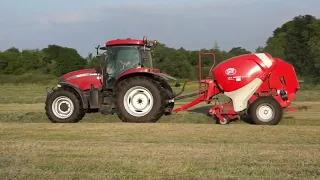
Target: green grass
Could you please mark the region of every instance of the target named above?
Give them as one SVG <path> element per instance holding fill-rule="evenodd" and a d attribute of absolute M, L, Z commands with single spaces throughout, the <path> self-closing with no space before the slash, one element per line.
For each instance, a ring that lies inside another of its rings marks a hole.
<path fill-rule="evenodd" d="M 21 84 L 17 85 L 9 84 L 2 84 L 4 85 L 0 85 L 0 104 L 19 103 L 27 104 L 38 103 L 43 103 L 45 102 L 46 92 L 46 87 L 53 87 L 53 85 L 49 85 L 29 84 Z"/>
<path fill-rule="evenodd" d="M 237 121 L 225 126 L 215 124 L 211 117 L 205 116 L 212 105 L 201 104 L 187 111 L 163 117 L 156 124 L 130 124 L 122 123 L 116 115 L 87 114 L 83 120 L 75 124 L 54 124 L 49 122 L 44 113 L 44 103 L 46 94 L 45 85 L 25 84 L 23 85 L 0 85 L 0 179 L 123 179 L 300 179 L 320 179 L 320 140 L 319 136 L 320 128 L 320 93 L 316 91 L 300 91 L 295 100 L 293 105 L 310 105 L 314 108 L 310 110 L 286 113 L 280 124 L 276 126 L 254 126 L 241 121 Z M 188 85 L 185 94 L 198 91 L 196 85 Z M 189 98 L 176 103 L 177 107 L 193 99 Z M 174 88 L 177 93 L 181 88 Z"/>
<path fill-rule="evenodd" d="M 320 179 L 319 169 L 320 163 L 320 140 L 317 135 L 320 127 L 310 126 L 300 126 L 296 127 L 286 126 L 275 126 L 271 127 L 235 125 L 226 126 L 198 124 L 113 124 L 36 124 L 32 123 L 23 125 L 17 124 L 0 123 L 0 175 L 1 179 L 146 179 L 309 179 Z"/>

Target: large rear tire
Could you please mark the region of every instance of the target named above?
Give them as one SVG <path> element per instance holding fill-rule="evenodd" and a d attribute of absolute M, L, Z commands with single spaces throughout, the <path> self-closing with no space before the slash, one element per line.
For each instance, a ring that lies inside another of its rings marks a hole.
<path fill-rule="evenodd" d="M 171 102 L 170 102 L 166 105 L 164 115 L 171 115 L 175 104 L 174 103 L 174 99 L 171 99 Z M 161 82 L 160 85 L 167 91 L 169 91 L 169 93 L 173 94 L 174 92 L 171 86 L 166 82 Z M 167 93 L 165 93 L 166 97 L 165 99 L 168 100 L 170 100 Z"/>
<path fill-rule="evenodd" d="M 254 124 L 261 125 L 276 125 L 281 121 L 283 114 L 283 109 L 279 103 L 273 97 L 267 96 L 265 97 L 260 97 L 257 99 L 250 105 L 249 110 L 250 115 Z"/>
<path fill-rule="evenodd" d="M 153 123 L 157 121 L 161 118 L 164 113 L 165 105 L 161 86 L 154 80 L 145 76 L 136 76 L 123 80 L 117 84 L 115 104 L 117 109 L 118 116 L 123 122 L 138 123 Z"/>
<path fill-rule="evenodd" d="M 69 89 L 57 88 L 59 89 L 55 89 L 52 93 L 48 95 L 46 100 L 45 107 L 46 114 L 49 120 L 54 123 L 76 123 L 78 122 L 84 117 L 85 113 L 84 109 L 82 107 L 81 102 L 78 97 L 74 94 L 74 92 L 67 90 Z"/>

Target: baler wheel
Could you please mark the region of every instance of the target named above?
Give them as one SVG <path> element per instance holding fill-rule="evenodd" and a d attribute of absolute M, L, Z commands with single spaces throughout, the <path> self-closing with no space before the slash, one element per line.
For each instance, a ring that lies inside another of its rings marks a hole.
<path fill-rule="evenodd" d="M 73 92 L 68 90 L 69 89 L 57 88 L 59 89 L 55 89 L 52 93 L 48 95 L 46 100 L 45 107 L 46 115 L 51 122 L 56 123 L 76 123 L 80 121 L 84 116 L 85 112 L 82 107 L 81 103 L 79 99 Z"/>
<path fill-rule="evenodd" d="M 152 79 L 145 76 L 135 76 L 130 78 L 123 80 L 117 84 L 116 97 L 115 102 L 117 110 L 118 116 L 123 122 L 138 123 L 153 123 L 157 121 L 161 118 L 164 113 L 165 105 L 165 99 L 162 95 L 161 89 L 162 89 L 158 82 Z"/>
<path fill-rule="evenodd" d="M 230 123 L 230 118 L 226 115 L 220 115 L 224 118 L 224 122 L 222 122 L 219 118 L 215 116 L 216 122 L 216 124 L 226 125 Z"/>
<path fill-rule="evenodd" d="M 276 99 L 270 96 L 266 96 L 264 97 L 260 97 L 253 102 L 250 106 L 249 108 L 249 112 L 252 118 L 253 123 L 259 125 L 276 125 L 281 121 L 283 114 L 283 109 Z"/>

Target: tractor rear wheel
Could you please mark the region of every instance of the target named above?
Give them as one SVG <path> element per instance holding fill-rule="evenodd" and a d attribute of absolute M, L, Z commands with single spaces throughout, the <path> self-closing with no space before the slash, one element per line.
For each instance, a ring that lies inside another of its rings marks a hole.
<path fill-rule="evenodd" d="M 172 111 L 174 107 L 174 99 L 172 99 L 171 102 L 170 102 L 166 105 L 164 115 L 171 115 L 172 113 Z M 172 88 L 168 83 L 164 82 L 160 83 L 160 85 L 167 91 L 169 91 L 169 93 L 173 94 L 174 92 Z M 170 96 L 169 98 L 167 93 L 164 93 L 166 97 L 166 101 L 168 99 L 169 101 Z"/>
<path fill-rule="evenodd" d="M 281 121 L 283 114 L 283 109 L 276 99 L 270 96 L 265 96 L 267 97 L 260 97 L 253 102 L 250 106 L 249 109 L 249 113 L 251 117 L 254 124 L 263 125 L 276 125 Z"/>
<path fill-rule="evenodd" d="M 157 121 L 164 114 L 165 104 L 164 97 L 162 96 L 161 87 L 156 81 L 150 78 L 143 76 L 135 76 L 130 78 L 123 80 L 117 84 L 116 97 L 115 102 L 117 110 L 118 116 L 123 122 L 138 123 L 153 123 Z"/>
<path fill-rule="evenodd" d="M 85 112 L 82 107 L 81 103 L 79 99 L 73 92 L 68 90 L 69 89 L 57 88 L 59 89 L 55 89 L 52 93 L 48 95 L 46 100 L 45 107 L 46 114 L 50 121 L 54 123 L 74 123 L 78 122 L 84 117 L 85 113 Z"/>

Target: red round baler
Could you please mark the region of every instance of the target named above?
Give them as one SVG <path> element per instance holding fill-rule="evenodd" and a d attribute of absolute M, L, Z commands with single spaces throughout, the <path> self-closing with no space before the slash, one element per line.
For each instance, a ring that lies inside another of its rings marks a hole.
<path fill-rule="evenodd" d="M 240 55 L 226 60 L 214 67 L 215 63 L 215 55 L 211 53 L 199 53 L 199 97 L 191 102 L 173 110 L 173 112 L 178 112 L 189 108 L 201 102 L 205 101 L 209 103 L 213 100 L 215 96 L 222 93 L 230 99 L 229 103 L 215 105 L 209 110 L 209 114 L 215 117 L 220 124 L 228 124 L 231 120 L 238 119 L 243 115 L 251 118 L 254 124 L 267 124 L 274 125 L 279 123 L 282 118 L 285 111 L 291 111 L 299 108 L 288 108 L 300 87 L 294 68 L 292 65 L 278 58 L 274 58 L 268 53 L 257 53 Z M 210 71 L 214 78 L 208 77 L 201 80 L 201 59 L 203 55 L 212 55 L 214 58 L 214 63 Z"/>

